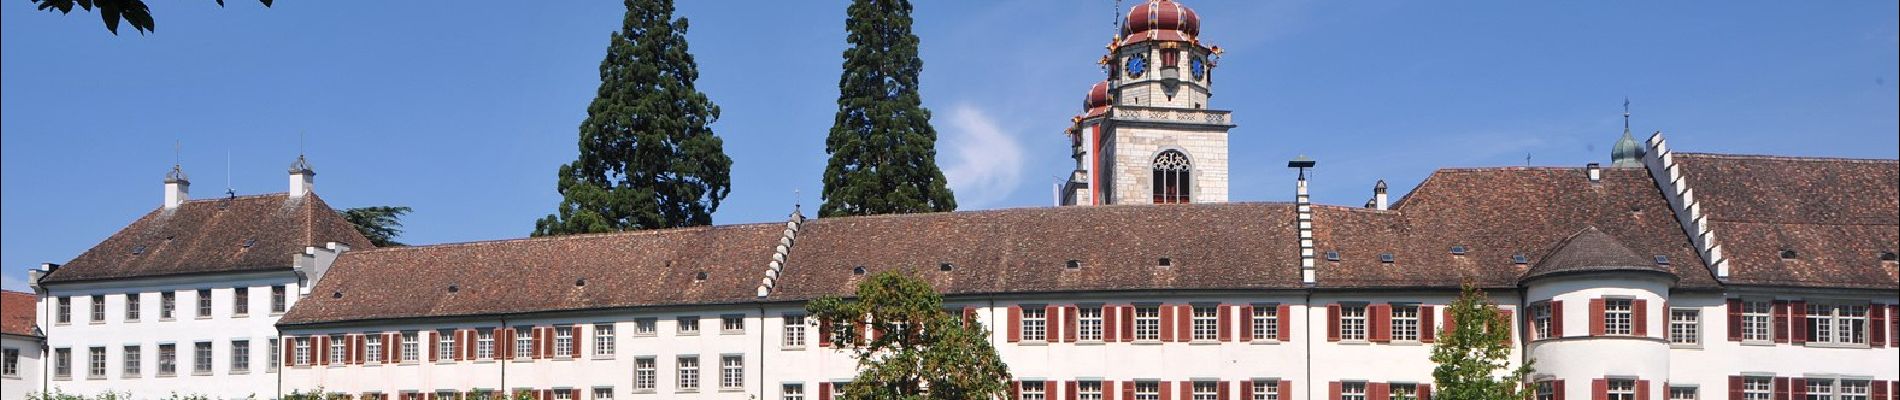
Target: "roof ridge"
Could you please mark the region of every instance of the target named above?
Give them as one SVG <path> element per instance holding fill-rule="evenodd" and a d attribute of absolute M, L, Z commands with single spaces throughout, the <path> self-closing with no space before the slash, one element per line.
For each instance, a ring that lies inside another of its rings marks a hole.
<path fill-rule="evenodd" d="M 774 222 L 760 222 L 724 225 L 706 225 L 687 227 L 629 230 L 612 232 L 523 237 L 519 238 L 496 239 L 389 247 L 379 247 L 371 249 L 353 250 L 351 254 L 393 252 L 405 250 L 422 250 L 444 248 L 481 246 L 494 244 L 547 242 L 612 237 L 653 235 L 708 230 L 730 229 L 766 226 L 777 226 L 783 224 Z"/>
<path fill-rule="evenodd" d="M 279 193 L 272 193 L 254 194 L 204 198 L 202 199 L 190 199 L 183 201 L 186 203 L 196 203 L 235 200 L 252 200 L 265 199 L 275 197 L 288 197 L 288 192 L 281 192 Z"/>
<path fill-rule="evenodd" d="M 1704 158 L 1749 159 L 1758 159 L 1792 161 L 1813 161 L 1891 164 L 1900 163 L 1900 159 L 1888 159 L 1820 156 L 1793 156 L 1750 154 L 1714 153 L 1674 152 L 1675 156 L 1681 157 Z"/>

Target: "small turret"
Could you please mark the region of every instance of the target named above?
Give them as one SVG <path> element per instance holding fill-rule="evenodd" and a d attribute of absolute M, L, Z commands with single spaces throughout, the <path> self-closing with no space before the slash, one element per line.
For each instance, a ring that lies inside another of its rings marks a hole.
<path fill-rule="evenodd" d="M 1631 135 L 1629 119 L 1630 115 L 1628 107 L 1630 102 L 1626 98 L 1624 115 L 1625 121 L 1625 128 L 1621 137 L 1613 146 L 1610 167 L 1641 167 L 1644 149 Z"/>

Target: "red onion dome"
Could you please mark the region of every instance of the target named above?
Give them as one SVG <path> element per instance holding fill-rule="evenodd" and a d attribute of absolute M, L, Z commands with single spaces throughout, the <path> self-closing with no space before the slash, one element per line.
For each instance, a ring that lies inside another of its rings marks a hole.
<path fill-rule="evenodd" d="M 1200 22 L 1197 14 L 1192 9 L 1170 0 L 1152 0 L 1136 6 L 1128 13 L 1123 32 L 1125 39 L 1124 44 L 1153 40 L 1166 41 L 1190 41 L 1199 34 Z"/>
<path fill-rule="evenodd" d="M 1091 117 L 1102 114 L 1111 104 L 1108 92 L 1108 81 L 1101 81 L 1092 85 L 1085 99 L 1084 107 L 1085 111 L 1083 118 Z"/>

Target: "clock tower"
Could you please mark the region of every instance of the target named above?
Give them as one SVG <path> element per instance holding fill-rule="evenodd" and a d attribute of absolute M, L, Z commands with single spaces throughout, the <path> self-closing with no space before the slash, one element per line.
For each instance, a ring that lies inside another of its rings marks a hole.
<path fill-rule="evenodd" d="M 1074 117 L 1068 131 L 1077 168 L 1059 190 L 1060 205 L 1219 203 L 1228 201 L 1228 131 L 1234 127 L 1229 111 L 1208 109 L 1214 70 L 1221 52 L 1218 46 L 1207 46 L 1199 39 L 1200 20 L 1194 11 L 1171 0 L 1150 0 L 1131 9 L 1101 62 L 1108 78 L 1092 86 L 1085 100 L 1083 113 Z"/>

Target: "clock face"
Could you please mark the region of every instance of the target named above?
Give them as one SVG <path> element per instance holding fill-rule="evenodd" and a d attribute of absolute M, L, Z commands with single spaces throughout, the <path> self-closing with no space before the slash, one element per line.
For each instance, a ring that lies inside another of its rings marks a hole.
<path fill-rule="evenodd" d="M 1126 70 L 1129 77 L 1132 78 L 1138 78 L 1144 74 L 1147 66 L 1147 59 L 1145 54 L 1136 54 L 1127 60 Z"/>
<path fill-rule="evenodd" d="M 1204 60 L 1200 57 L 1195 57 L 1190 62 L 1192 77 L 1196 80 L 1200 80 L 1205 76 L 1206 70 L 1206 66 Z"/>

